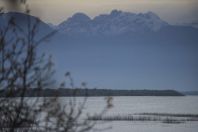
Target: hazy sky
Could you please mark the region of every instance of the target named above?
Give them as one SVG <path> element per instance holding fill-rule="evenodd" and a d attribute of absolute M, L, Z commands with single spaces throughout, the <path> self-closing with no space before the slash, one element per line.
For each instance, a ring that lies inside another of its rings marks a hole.
<path fill-rule="evenodd" d="M 152 11 L 159 15 L 160 17 L 171 24 L 184 23 L 198 22 L 198 0 L 28 0 L 33 15 L 37 15 L 38 16 L 45 21 L 48 22 L 52 23 L 57 24 L 61 22 L 72 15 L 77 12 L 83 12 L 87 14 L 91 17 L 93 17 L 99 14 L 104 13 L 108 13 L 113 9 L 119 9 L 124 11 L 137 12 L 137 13 L 142 12 Z"/>

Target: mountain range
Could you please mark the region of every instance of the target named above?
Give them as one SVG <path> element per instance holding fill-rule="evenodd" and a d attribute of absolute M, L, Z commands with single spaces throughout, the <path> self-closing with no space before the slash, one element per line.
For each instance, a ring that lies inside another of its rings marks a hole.
<path fill-rule="evenodd" d="M 141 13 L 137 14 L 133 13 L 114 10 L 108 14 L 99 15 L 92 19 L 84 13 L 77 13 L 72 16 L 58 25 L 48 24 L 35 17 L 20 13 L 12 12 L 0 14 L 0 28 L 3 29 L 7 20 L 11 17 L 16 18 L 16 23 L 25 30 L 27 31 L 27 19 L 31 21 L 32 27 L 34 22 L 39 20 L 39 27 L 36 35 L 38 39 L 50 32 L 57 31 L 56 35 L 49 41 L 40 47 L 39 51 L 52 54 L 56 65 L 57 73 L 56 77 L 61 80 L 63 72 L 70 71 L 74 74 L 76 82 L 84 81 L 88 81 L 90 85 L 104 88 L 127 89 L 171 89 L 187 91 L 188 90 L 197 90 L 198 82 L 197 70 L 198 64 L 198 29 L 190 26 L 175 25 L 171 25 L 163 20 L 153 12 Z"/>
<path fill-rule="evenodd" d="M 168 25 L 168 23 L 167 23 L 162 20 L 155 14 L 151 12 L 150 12 L 143 14 L 141 13 L 137 14 L 115 10 L 114 10 L 109 14 L 99 15 L 92 19 L 90 18 L 85 14 L 81 13 L 77 13 L 75 14 L 71 17 L 57 26 L 57 29 L 63 33 L 68 34 L 78 34 L 80 33 L 88 35 L 117 35 L 129 33 L 141 33 L 151 31 L 157 31 L 164 27 Z"/>
<path fill-rule="evenodd" d="M 107 14 L 102 14 L 91 19 L 90 17 L 83 13 L 76 13 L 71 17 L 70 17 L 64 21 L 57 25 L 55 25 L 48 23 L 48 24 L 36 17 L 21 13 L 14 12 L 2 13 L 0 15 L 0 27 L 2 27 L 6 25 L 10 19 L 10 18 L 14 18 L 17 24 L 23 28 L 27 28 L 27 24 L 29 19 L 30 19 L 32 28 L 36 22 L 39 22 L 38 26 L 39 28 L 39 32 L 49 32 L 52 30 L 56 30 L 59 34 L 63 34 L 66 36 L 79 36 L 77 35 L 86 36 L 92 36 L 90 37 L 97 36 L 107 36 L 128 35 L 141 34 L 152 33 L 156 33 L 160 32 L 165 29 L 168 29 L 183 28 L 183 30 L 193 30 L 197 31 L 197 29 L 187 25 L 171 25 L 166 22 L 163 20 L 156 14 L 152 12 L 142 13 L 134 14 L 136 13 L 125 12 L 117 10 L 112 10 L 111 13 Z"/>

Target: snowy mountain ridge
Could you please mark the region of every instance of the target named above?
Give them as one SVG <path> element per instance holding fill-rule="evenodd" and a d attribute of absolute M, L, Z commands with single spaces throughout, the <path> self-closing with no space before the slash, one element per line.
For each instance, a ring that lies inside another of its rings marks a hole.
<path fill-rule="evenodd" d="M 84 13 L 78 13 L 74 14 L 74 15 L 58 25 L 57 28 L 61 33 L 70 34 L 79 34 L 96 35 L 98 34 L 103 35 L 116 35 L 128 33 L 142 33 L 150 31 L 154 31 L 154 32 L 158 31 L 163 27 L 168 25 L 168 23 L 160 19 L 160 17 L 156 15 L 156 14 L 152 12 L 142 13 L 135 14 L 135 13 L 126 12 L 115 10 L 114 10 L 109 14 L 104 14 L 97 16 L 96 17 L 92 19 Z"/>

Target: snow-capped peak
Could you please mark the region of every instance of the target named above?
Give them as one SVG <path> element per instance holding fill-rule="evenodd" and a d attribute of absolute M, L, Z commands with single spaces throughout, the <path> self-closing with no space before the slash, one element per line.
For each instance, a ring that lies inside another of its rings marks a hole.
<path fill-rule="evenodd" d="M 90 35 L 91 34 L 95 35 L 99 34 L 108 35 L 114 35 L 126 33 L 142 33 L 150 31 L 157 31 L 169 24 L 161 20 L 159 16 L 152 12 L 142 13 L 135 14 L 137 13 L 124 12 L 119 10 L 112 10 L 109 14 L 105 14 L 97 16 L 93 19 L 90 19 L 86 14 L 82 13 L 77 13 L 75 14 L 67 20 L 62 23 L 58 26 L 60 31 L 67 34 L 75 33 L 76 34 L 82 33 Z"/>

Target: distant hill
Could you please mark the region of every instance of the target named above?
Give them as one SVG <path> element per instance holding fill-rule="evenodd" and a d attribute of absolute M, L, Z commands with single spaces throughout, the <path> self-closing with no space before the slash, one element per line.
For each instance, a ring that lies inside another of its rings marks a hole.
<path fill-rule="evenodd" d="M 174 90 L 121 90 L 103 89 L 68 89 L 64 88 L 58 89 L 47 89 L 41 90 L 34 88 L 36 89 L 30 89 L 27 91 L 25 96 L 28 97 L 38 97 L 36 96 L 43 97 L 47 97 L 58 96 L 62 97 L 79 96 L 184 96 L 183 94 L 178 92 Z M 1 98 L 3 95 L 4 97 L 6 92 L 5 91 L 1 91 L 0 94 Z M 20 92 L 14 92 L 19 94 L 15 96 L 19 96 L 20 94 Z"/>
<path fill-rule="evenodd" d="M 38 18 L 37 17 L 22 13 L 16 12 L 10 12 L 6 13 L 0 13 L 0 30 L 4 32 L 9 22 L 12 21 L 12 24 L 14 24 L 16 28 L 15 28 L 18 35 L 23 35 L 23 37 L 28 34 L 29 31 L 34 29 L 35 35 L 35 39 L 37 40 L 41 39 L 47 35 L 52 32 L 54 32 L 54 29 L 44 22 Z M 14 32 L 10 31 L 7 36 L 11 37 L 14 34 L 12 33 Z M 12 27 L 11 25 L 10 28 Z M 15 35 L 14 37 L 16 37 Z"/>

